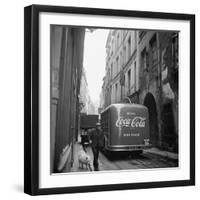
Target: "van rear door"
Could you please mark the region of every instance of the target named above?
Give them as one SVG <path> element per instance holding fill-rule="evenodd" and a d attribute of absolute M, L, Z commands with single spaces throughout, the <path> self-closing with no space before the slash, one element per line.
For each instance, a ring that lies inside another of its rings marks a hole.
<path fill-rule="evenodd" d="M 136 104 L 128 104 L 124 106 L 123 105 L 120 109 L 116 109 L 112 116 L 112 126 L 113 132 L 111 136 L 111 145 L 118 145 L 127 146 L 125 145 L 131 146 L 140 145 L 144 145 L 144 139 L 149 139 L 149 121 L 148 110 L 145 106 Z"/>

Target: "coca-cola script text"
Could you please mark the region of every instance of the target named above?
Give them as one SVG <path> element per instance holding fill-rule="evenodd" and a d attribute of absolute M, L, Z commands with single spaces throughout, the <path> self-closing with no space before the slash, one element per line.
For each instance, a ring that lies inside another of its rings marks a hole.
<path fill-rule="evenodd" d="M 117 119 L 116 123 L 116 127 L 131 127 L 136 128 L 134 127 L 144 128 L 145 126 L 145 124 L 146 118 L 138 116 L 137 116 L 133 118 L 127 118 L 121 117 Z"/>

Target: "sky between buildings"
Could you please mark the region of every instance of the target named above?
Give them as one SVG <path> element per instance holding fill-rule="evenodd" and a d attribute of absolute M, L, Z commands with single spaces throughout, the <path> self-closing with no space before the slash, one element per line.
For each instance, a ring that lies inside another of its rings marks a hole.
<path fill-rule="evenodd" d="M 84 52 L 84 60 L 83 65 L 85 69 L 88 85 L 89 92 L 91 99 L 94 103 L 99 105 L 99 98 L 101 90 L 102 85 L 102 81 L 105 74 L 106 58 L 106 50 L 105 45 L 106 47 L 106 42 L 109 30 L 103 29 L 97 29 L 93 32 L 86 31 L 85 37 Z"/>

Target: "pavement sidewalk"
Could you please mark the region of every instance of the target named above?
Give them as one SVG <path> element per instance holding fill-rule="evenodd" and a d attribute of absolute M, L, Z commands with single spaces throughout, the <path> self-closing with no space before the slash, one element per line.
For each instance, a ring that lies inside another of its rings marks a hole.
<path fill-rule="evenodd" d="M 161 150 L 157 148 L 153 147 L 154 148 L 146 149 L 143 151 L 149 153 L 164 157 L 170 159 L 174 160 L 178 160 L 178 154 L 176 153 L 174 153 L 166 151 Z"/>

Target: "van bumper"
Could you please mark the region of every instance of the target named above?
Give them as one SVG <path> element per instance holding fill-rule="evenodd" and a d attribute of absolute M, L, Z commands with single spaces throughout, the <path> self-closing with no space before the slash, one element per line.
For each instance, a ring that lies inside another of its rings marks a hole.
<path fill-rule="evenodd" d="M 125 151 L 123 152 L 128 151 L 136 151 L 141 150 L 148 149 L 152 147 L 152 145 L 111 145 L 113 146 L 108 146 L 107 145 L 106 150 L 111 151 Z"/>

